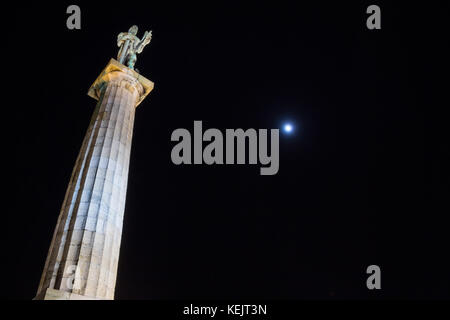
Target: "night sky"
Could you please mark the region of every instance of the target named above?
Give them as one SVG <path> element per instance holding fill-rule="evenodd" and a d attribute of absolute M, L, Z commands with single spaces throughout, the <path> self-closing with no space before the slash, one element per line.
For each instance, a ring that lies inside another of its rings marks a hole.
<path fill-rule="evenodd" d="M 128 2 L 119 6 L 91 2 L 39 3 L 16 8 L 9 53 L 14 55 L 3 63 L 11 67 L 13 104 L 2 106 L 13 114 L 3 122 L 12 123 L 8 171 L 12 174 L 7 211 L 7 269 L 2 292 L 3 298 L 31 300 L 35 295 L 66 188 L 96 101 L 87 96 L 87 90 L 110 59 L 117 56 L 116 35 L 138 24 L 140 38 L 145 30 L 153 30 L 153 40 L 138 57 L 136 65 L 142 75 L 155 82 L 155 88 L 136 110 L 136 115 L 116 293 L 116 299 L 374 299 L 450 298 L 449 202 L 448 72 L 444 71 L 449 59 L 448 2 L 397 3 L 387 2 L 333 2 L 311 1 L 282 6 L 275 2 L 241 5 L 211 1 L 207 4 L 179 4 L 162 1 Z M 258 165 L 174 165 L 171 160 L 171 133 L 179 127 L 193 131 L 193 120 L 203 120 L 203 128 L 279 129 L 288 121 L 296 128 L 290 136 L 280 131 L 280 167 L 277 175 L 261 177 Z M 66 29 L 66 7 L 78 3 L 82 13 L 81 30 Z M 381 268 L 381 290 L 369 291 L 366 286 L 366 268 L 373 263 Z M 381 6 L 382 30 L 368 30 L 366 9 L 371 3 Z"/>

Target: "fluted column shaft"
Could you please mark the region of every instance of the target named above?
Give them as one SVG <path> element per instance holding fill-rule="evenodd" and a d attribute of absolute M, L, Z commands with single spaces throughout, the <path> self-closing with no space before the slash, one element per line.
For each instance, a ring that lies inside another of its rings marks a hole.
<path fill-rule="evenodd" d="M 98 101 L 77 159 L 60 213 L 40 283 L 37 298 L 45 297 L 49 288 L 68 299 L 73 298 L 113 299 L 116 279 L 124 213 L 131 146 L 136 105 L 140 102 L 145 90 L 140 81 L 125 69 L 126 72 L 115 70 L 105 73 L 97 84 Z"/>

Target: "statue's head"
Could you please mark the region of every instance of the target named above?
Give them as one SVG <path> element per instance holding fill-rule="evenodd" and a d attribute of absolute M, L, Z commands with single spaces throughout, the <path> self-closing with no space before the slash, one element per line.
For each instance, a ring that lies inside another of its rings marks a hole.
<path fill-rule="evenodd" d="M 129 29 L 129 33 L 130 33 L 136 36 L 138 31 L 138 27 L 135 25 L 134 25 Z"/>

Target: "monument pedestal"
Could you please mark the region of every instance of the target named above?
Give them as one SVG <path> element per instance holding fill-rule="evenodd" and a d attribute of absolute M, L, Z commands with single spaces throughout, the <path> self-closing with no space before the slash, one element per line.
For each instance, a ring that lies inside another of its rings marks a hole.
<path fill-rule="evenodd" d="M 130 152 L 131 148 L 135 109 L 153 88 L 154 83 L 143 77 L 133 70 L 112 59 L 89 89 L 88 95 L 98 100 L 96 107 L 76 161 L 54 233 L 37 294 L 35 298 L 48 300 L 113 299 L 116 279 L 126 195 Z"/>

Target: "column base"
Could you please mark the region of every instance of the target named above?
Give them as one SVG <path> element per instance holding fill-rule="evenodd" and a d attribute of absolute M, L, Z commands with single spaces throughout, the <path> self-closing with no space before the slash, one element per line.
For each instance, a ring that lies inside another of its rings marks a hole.
<path fill-rule="evenodd" d="M 60 290 L 48 288 L 36 295 L 36 297 L 32 300 L 104 300 L 104 299 L 77 294 Z"/>

